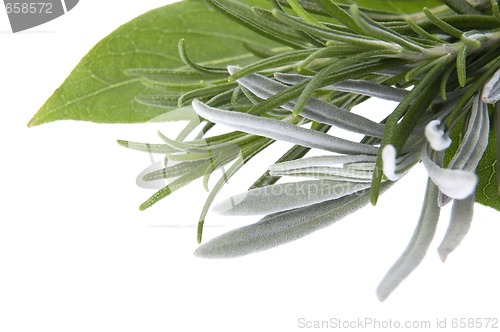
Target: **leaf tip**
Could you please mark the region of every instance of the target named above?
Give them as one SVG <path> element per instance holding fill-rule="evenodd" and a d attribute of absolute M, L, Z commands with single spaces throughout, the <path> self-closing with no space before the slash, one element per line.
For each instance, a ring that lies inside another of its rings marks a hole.
<path fill-rule="evenodd" d="M 129 142 L 124 140 L 117 140 L 117 142 L 120 146 L 127 147 L 128 147 L 129 143 L 128 145 Z"/>
<path fill-rule="evenodd" d="M 197 243 L 201 245 L 203 233 L 204 221 L 205 221 L 204 219 L 200 219 L 198 223 L 197 232 Z"/>
<path fill-rule="evenodd" d="M 150 198 L 139 206 L 139 211 L 143 211 L 151 207 L 155 202 L 150 199 L 152 198 Z"/>
<path fill-rule="evenodd" d="M 227 67 L 228 73 L 231 75 L 227 77 L 228 82 L 233 82 L 237 81 L 238 77 L 237 74 L 241 69 L 241 67 L 231 65 Z"/>
<path fill-rule="evenodd" d="M 36 118 L 35 116 L 27 123 L 27 127 L 30 128 L 35 126 L 38 125 L 37 120 L 36 122 Z"/>
<path fill-rule="evenodd" d="M 193 253 L 194 256 L 199 258 L 208 259 L 222 258 L 224 257 L 220 256 L 214 248 L 210 246 L 210 241 L 209 243 L 208 241 L 209 245 L 205 244 L 199 246 Z M 201 243 L 201 238 L 199 235 L 198 240 L 200 241 L 197 243 Z"/>
<path fill-rule="evenodd" d="M 210 258 L 206 256 L 205 256 L 202 251 L 199 250 L 200 247 L 198 247 L 193 253 L 194 256 L 198 258 Z M 200 244 L 200 242 L 197 243 Z"/>
<path fill-rule="evenodd" d="M 448 254 L 451 252 L 448 250 L 444 250 L 446 249 L 439 248 L 438 250 L 438 254 L 440 258 L 443 263 L 445 262 L 448 256 Z"/>
<path fill-rule="evenodd" d="M 154 196 L 153 196 L 139 206 L 139 211 L 143 211 L 151 207 L 156 201 L 154 201 Z"/>
<path fill-rule="evenodd" d="M 384 302 L 387 299 L 388 295 L 384 294 L 382 294 L 378 289 L 376 293 L 377 298 L 380 302 Z"/>
<path fill-rule="evenodd" d="M 376 169 L 373 175 L 372 182 L 372 184 L 370 190 L 370 201 L 373 206 L 376 206 L 377 204 L 380 192 L 381 177 L 381 173 L 380 175 Z"/>
<path fill-rule="evenodd" d="M 42 117 L 40 115 L 43 111 L 45 109 L 45 105 L 39 109 L 37 113 L 34 114 L 27 124 L 27 127 L 30 128 L 45 123 L 50 121 L 44 121 Z"/>

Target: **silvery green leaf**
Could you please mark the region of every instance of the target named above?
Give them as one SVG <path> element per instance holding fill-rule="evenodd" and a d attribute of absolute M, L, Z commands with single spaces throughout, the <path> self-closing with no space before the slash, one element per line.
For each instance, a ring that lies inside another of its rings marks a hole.
<path fill-rule="evenodd" d="M 374 165 L 373 163 L 371 170 L 358 170 L 354 168 L 346 167 L 317 167 L 303 168 L 294 170 L 284 171 L 270 171 L 270 176 L 289 176 L 310 177 L 333 180 L 345 182 L 367 183 L 372 181 Z"/>
<path fill-rule="evenodd" d="M 500 100 L 500 69 L 498 69 L 492 77 L 485 85 L 482 91 L 482 95 L 481 97 L 483 102 L 489 104 L 494 104 L 498 101 Z"/>
<path fill-rule="evenodd" d="M 403 100 L 409 92 L 404 89 L 392 87 L 370 81 L 349 79 L 342 82 L 326 86 L 321 88 L 323 90 L 329 90 L 352 93 L 368 96 L 391 101 L 399 102 Z M 275 78 L 286 84 L 296 84 L 301 82 L 310 77 L 298 74 L 279 73 L 275 73 Z"/>
<path fill-rule="evenodd" d="M 275 172 L 295 170 L 298 169 L 312 167 L 329 166 L 337 164 L 343 164 L 359 162 L 376 162 L 376 156 L 368 155 L 336 155 L 334 156 L 319 156 L 304 158 L 296 160 L 279 163 L 269 166 L 269 170 Z"/>
<path fill-rule="evenodd" d="M 400 88 L 396 88 L 377 83 L 372 82 L 363 80 L 357 80 L 351 79 L 335 84 L 326 86 L 325 88 L 330 90 L 353 93 L 381 99 L 390 101 L 401 102 L 407 95 L 409 91 Z"/>
<path fill-rule="evenodd" d="M 466 131 L 460 144 L 454 156 L 450 162 L 448 167 L 452 169 L 461 169 L 469 171 L 474 171 L 479 163 L 488 144 L 489 138 L 489 118 L 487 105 L 480 100 L 479 96 L 476 96 L 473 101 L 472 108 Z"/>
<path fill-rule="evenodd" d="M 432 161 L 428 154 L 428 145 L 424 144 L 422 148 L 421 157 L 423 164 L 426 169 L 429 176 L 438 187 L 441 192 L 449 197 L 456 199 L 463 199 L 468 197 L 474 193 L 478 180 L 477 175 L 473 172 L 461 170 L 442 168 Z"/>
<path fill-rule="evenodd" d="M 334 125 L 341 128 L 354 132 L 375 137 L 382 137 L 384 130 L 384 125 L 370 120 L 362 116 L 350 112 L 346 110 L 320 100 L 316 98 L 310 98 L 300 115 L 311 120 L 326 124 Z M 271 97 L 287 88 L 284 84 L 280 83 L 258 74 L 252 74 L 237 79 L 237 82 L 260 98 L 266 99 Z M 295 108 L 295 101 L 291 101 L 281 106 L 285 109 L 291 111 Z M 234 66 L 229 66 L 228 70 L 231 75 L 240 69 Z"/>
<path fill-rule="evenodd" d="M 290 176 L 311 177 L 338 181 L 342 181 L 362 183 L 371 182 L 376 159 L 376 156 L 360 155 L 355 155 L 351 156 L 345 155 L 338 155 L 336 156 L 322 156 L 306 158 L 276 164 L 269 166 L 269 174 L 272 176 Z M 336 164 L 344 165 L 341 167 L 332 167 Z"/>
<path fill-rule="evenodd" d="M 316 148 L 337 153 L 356 154 L 363 154 L 376 155 L 378 151 L 377 147 L 365 144 L 354 142 L 312 130 L 300 127 L 290 123 L 278 120 L 256 116 L 248 114 L 223 110 L 208 106 L 195 99 L 192 104 L 196 112 L 202 117 L 212 122 L 226 125 L 238 130 L 256 135 L 300 145 L 305 147 Z"/>
<path fill-rule="evenodd" d="M 437 204 L 438 189 L 432 181 L 428 180 L 427 187 L 422 212 L 416 228 L 410 242 L 404 252 L 387 273 L 379 285 L 376 292 L 379 300 L 384 301 L 399 285 L 418 266 L 423 259 L 427 251 L 434 236 L 440 212 L 440 208 Z"/>
<path fill-rule="evenodd" d="M 327 201 L 302 208 L 267 216 L 254 224 L 239 228 L 221 235 L 198 247 L 194 254 L 199 257 L 208 258 L 228 258 L 246 255 L 265 250 L 296 240 L 330 225 L 356 211 L 369 203 L 370 199 L 369 189 L 334 200 Z M 391 185 L 385 182 L 382 186 L 383 192 Z"/>
<path fill-rule="evenodd" d="M 450 253 L 457 248 L 469 231 L 473 217 L 474 205 L 476 196 L 472 195 L 464 200 L 454 200 L 450 222 L 444 237 L 438 249 L 438 253 L 442 261 L 444 262 L 449 254 Z"/>
<path fill-rule="evenodd" d="M 412 167 L 419 162 L 420 162 L 420 151 L 416 150 L 418 151 L 412 151 L 405 154 L 401 156 L 396 159 L 396 171 L 399 173 L 404 173 L 408 171 Z"/>
<path fill-rule="evenodd" d="M 448 165 L 448 169 L 457 169 L 471 172 L 475 172 L 478 165 L 481 160 L 489 142 L 489 129 L 490 125 L 487 106 L 480 98 L 478 94 L 474 99 L 466 130 L 456 152 Z M 450 198 L 440 194 L 439 200 L 441 206 L 443 206 L 450 202 Z"/>
<path fill-rule="evenodd" d="M 352 163 L 344 164 L 343 167 L 345 169 L 349 169 L 354 171 L 373 172 L 374 169 L 376 164 L 375 162 L 361 162 L 359 163 Z"/>
<path fill-rule="evenodd" d="M 279 81 L 285 84 L 292 85 L 294 85 L 302 82 L 308 79 L 312 78 L 312 76 L 304 75 L 300 74 L 288 73 L 275 72 L 277 73 L 274 73 L 274 77 Z"/>
<path fill-rule="evenodd" d="M 368 183 L 363 184 L 351 182 L 342 182 L 320 179 L 276 184 L 250 190 L 225 200 L 214 207 L 214 212 L 229 216 L 242 215 L 266 215 L 298 208 L 311 205 L 325 201 L 335 199 L 355 193 L 370 187 Z"/>
<path fill-rule="evenodd" d="M 373 172 L 370 173 L 366 172 L 360 172 L 357 174 L 351 171 L 349 172 L 343 171 L 342 169 L 336 168 L 334 170 L 326 168 L 309 172 L 307 171 L 292 171 L 287 173 L 286 176 L 295 177 L 306 178 L 311 178 L 329 180 L 340 182 L 344 182 L 359 183 L 363 184 L 371 183 Z M 280 176 L 284 176 L 286 175 L 278 175 Z"/>

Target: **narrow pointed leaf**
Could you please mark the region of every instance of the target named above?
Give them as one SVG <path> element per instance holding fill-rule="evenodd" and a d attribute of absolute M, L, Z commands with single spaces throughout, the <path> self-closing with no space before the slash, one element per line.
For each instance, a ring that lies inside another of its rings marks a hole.
<path fill-rule="evenodd" d="M 457 148 L 451 151 L 455 151 L 453 157 L 447 167 L 451 169 L 458 169 L 473 172 L 475 172 L 487 148 L 489 143 L 490 123 L 488 113 L 487 105 L 483 103 L 478 94 L 474 99 L 466 130 Z M 451 199 L 442 194 L 439 199 L 441 207 L 443 206 L 451 201 Z M 460 138 L 456 137 L 457 141 Z"/>
<path fill-rule="evenodd" d="M 270 174 L 277 176 L 288 176 L 311 177 L 350 183 L 366 183 L 370 182 L 373 175 L 373 169 L 375 164 L 373 163 L 370 168 L 364 167 L 361 169 L 357 169 L 355 164 L 350 164 L 343 167 L 309 167 L 299 169 L 284 171 L 271 171 Z"/>
<path fill-rule="evenodd" d="M 266 215 L 311 205 L 325 201 L 335 199 L 358 192 L 367 188 L 368 184 L 341 182 L 320 179 L 322 180 L 310 180 L 286 183 L 281 183 L 250 190 L 241 194 L 231 197 L 216 205 L 213 210 L 217 213 L 231 216 L 242 215 Z"/>
<path fill-rule="evenodd" d="M 500 100 L 500 69 L 495 72 L 495 73 L 492 77 L 485 85 L 482 91 L 482 100 L 486 103 L 490 104 L 494 104 Z"/>
<path fill-rule="evenodd" d="M 462 200 L 454 200 L 450 222 L 444 237 L 438 249 L 438 253 L 442 261 L 444 262 L 449 254 L 450 253 L 455 250 L 465 237 L 470 229 L 473 216 L 475 197 L 471 195 L 469 198 Z"/>
<path fill-rule="evenodd" d="M 359 115 L 350 112 L 334 105 L 325 102 L 319 99 L 311 97 L 300 114 L 308 119 L 322 123 L 336 126 L 354 132 L 381 138 L 383 134 L 384 126 Z M 243 86 L 260 98 L 267 99 L 280 92 L 284 91 L 288 87 L 280 83 L 258 74 L 251 74 L 236 80 Z M 296 102 L 295 100 L 282 105 L 283 108 L 291 111 L 295 108 Z M 237 67 L 229 66 L 230 73 L 237 72 Z"/>
<path fill-rule="evenodd" d="M 461 169 L 469 171 L 475 171 L 477 166 L 483 155 L 487 147 L 489 140 L 489 131 L 490 125 L 487 106 L 480 99 L 478 95 L 474 99 L 471 113 L 466 130 L 455 154 L 448 166 L 450 169 Z"/>
<path fill-rule="evenodd" d="M 265 250 L 296 240 L 332 224 L 358 210 L 369 203 L 369 190 L 362 192 L 302 208 L 267 216 L 257 223 L 234 230 L 219 236 L 198 247 L 194 254 L 199 257 L 208 258 L 227 258 L 241 256 Z M 382 193 L 391 185 L 382 184 Z"/>
<path fill-rule="evenodd" d="M 398 260 L 394 264 L 384 277 L 377 289 L 377 296 L 382 302 L 398 287 L 400 283 L 410 275 L 420 263 L 423 259 L 427 251 L 434 236 L 440 212 L 440 209 L 437 203 L 438 188 L 429 179 L 428 183 L 424 203 L 419 221 L 410 242 L 405 250 Z"/>
<path fill-rule="evenodd" d="M 435 7 L 441 4 L 440 1 L 432 0 L 356 0 L 355 2 L 361 7 L 366 8 L 379 9 L 402 14 L 406 14 L 416 12 L 422 10 L 424 6 L 430 8 Z M 336 2 L 345 3 L 353 3 L 349 0 L 341 0 Z"/>
<path fill-rule="evenodd" d="M 276 140 L 280 140 L 307 147 L 316 148 L 328 151 L 340 153 L 367 154 L 373 155 L 377 153 L 378 148 L 374 146 L 350 141 L 319 132 L 297 126 L 287 122 L 235 112 L 218 109 L 205 105 L 197 100 L 194 100 L 192 105 L 197 113 L 204 118 L 212 122 L 230 126 L 235 129 L 250 133 L 256 135 L 270 138 Z"/>
<path fill-rule="evenodd" d="M 329 90 L 359 94 L 391 101 L 401 102 L 409 92 L 403 89 L 391 87 L 381 84 L 363 80 L 347 80 L 342 82 L 322 87 L 321 90 Z M 308 78 L 308 76 L 293 74 L 276 73 L 275 76 L 278 80 L 286 84 L 296 84 L 301 82 Z"/>
<path fill-rule="evenodd" d="M 376 161 L 376 157 L 368 155 L 342 155 L 340 156 L 318 156 L 314 157 L 304 158 L 297 160 L 279 163 L 269 166 L 269 170 L 275 172 L 281 172 L 311 167 L 331 166 L 337 164 L 345 164 L 359 162 L 372 162 Z"/>
<path fill-rule="evenodd" d="M 478 181 L 478 177 L 474 172 L 468 171 L 443 168 L 438 165 L 432 160 L 428 154 L 428 146 L 424 144 L 421 155 L 422 162 L 432 180 L 439 188 L 442 193 L 454 199 L 465 199 L 474 193 Z"/>

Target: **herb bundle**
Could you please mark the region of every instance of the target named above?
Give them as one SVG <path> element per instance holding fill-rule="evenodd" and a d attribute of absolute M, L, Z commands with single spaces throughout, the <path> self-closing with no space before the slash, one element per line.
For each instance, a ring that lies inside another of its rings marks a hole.
<path fill-rule="evenodd" d="M 239 1 L 230 0 L 185 1 L 148 13 L 121 27 L 97 45 L 35 116 L 30 126 L 63 118 L 103 122 L 132 122 L 189 120 L 183 131 L 174 139 L 160 133 L 161 144 L 118 141 L 127 148 L 165 155 L 165 168 L 144 175 L 146 181 L 168 178 L 173 180 L 139 206 L 143 210 L 201 177 L 206 188 L 214 171 L 224 169 L 224 174 L 213 187 L 199 217 L 198 240 L 201 244 L 205 218 L 217 195 L 228 180 L 250 160 L 277 140 L 294 144 L 245 192 L 215 205 L 215 211 L 227 215 L 267 215 L 258 222 L 224 234 L 201 245 L 194 254 L 211 258 L 239 256 L 267 249 L 302 237 L 331 224 L 370 203 L 375 204 L 380 195 L 421 161 L 427 171 L 428 178 L 422 211 L 410 243 L 379 285 L 377 295 L 383 301 L 422 261 L 434 236 L 441 208 L 450 203 L 452 210 L 449 226 L 438 250 L 442 261 L 458 246 L 471 227 L 475 202 L 500 209 L 498 157 L 500 153 L 496 139 L 500 137 L 500 16 L 498 0 L 388 1 L 276 0 Z M 393 101 L 398 105 L 376 121 L 350 111 L 370 98 Z M 338 128 L 363 136 L 356 142 L 335 134 Z M 213 136 L 211 129 L 221 123 L 235 130 Z M 324 151 L 322 155 L 307 157 L 311 149 Z M 194 22 L 202 26 L 199 30 L 190 28 Z M 176 24 L 180 32 L 173 33 L 172 26 Z"/>

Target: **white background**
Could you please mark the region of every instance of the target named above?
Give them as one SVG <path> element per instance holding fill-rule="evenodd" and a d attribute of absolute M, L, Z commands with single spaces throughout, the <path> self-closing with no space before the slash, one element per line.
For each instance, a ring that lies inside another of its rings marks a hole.
<path fill-rule="evenodd" d="M 117 27 L 143 12 L 163 5 L 166 1 L 107 1 L 85 0 L 64 16 L 26 32 L 11 34 L 5 11 L 0 10 L 0 144 L 2 153 L 0 165 L 0 331 L 213 331 L 299 331 L 298 319 L 315 320 L 371 318 L 385 320 L 434 321 L 445 318 L 451 331 L 451 318 L 500 318 L 500 272 L 498 254 L 500 250 L 500 220 L 498 212 L 478 206 L 472 229 L 460 248 L 450 255 L 446 263 L 440 263 L 436 250 L 447 226 L 449 207 L 444 209 L 436 238 L 424 262 L 383 304 L 376 299 L 375 288 L 385 273 L 406 246 L 418 218 L 426 179 L 425 171 L 419 166 L 382 197 L 377 207 L 369 207 L 330 227 L 294 243 L 265 252 L 232 260 L 202 260 L 191 255 L 197 246 L 195 224 L 206 195 L 199 181 L 143 213 L 137 208 L 152 192 L 135 186 L 135 176 L 151 163 L 149 155 L 124 149 L 116 144 L 116 138 L 157 142 L 156 129 L 169 133 L 181 128 L 176 124 L 106 125 L 66 121 L 28 129 L 26 123 L 93 45 Z M 230 219 L 211 214 L 207 220 L 206 239 L 259 218 Z M 231 184 L 242 190 L 277 156 L 281 149 L 274 149 L 253 165 L 254 170 L 233 180 Z M 371 112 L 392 105 L 372 104 Z"/>

